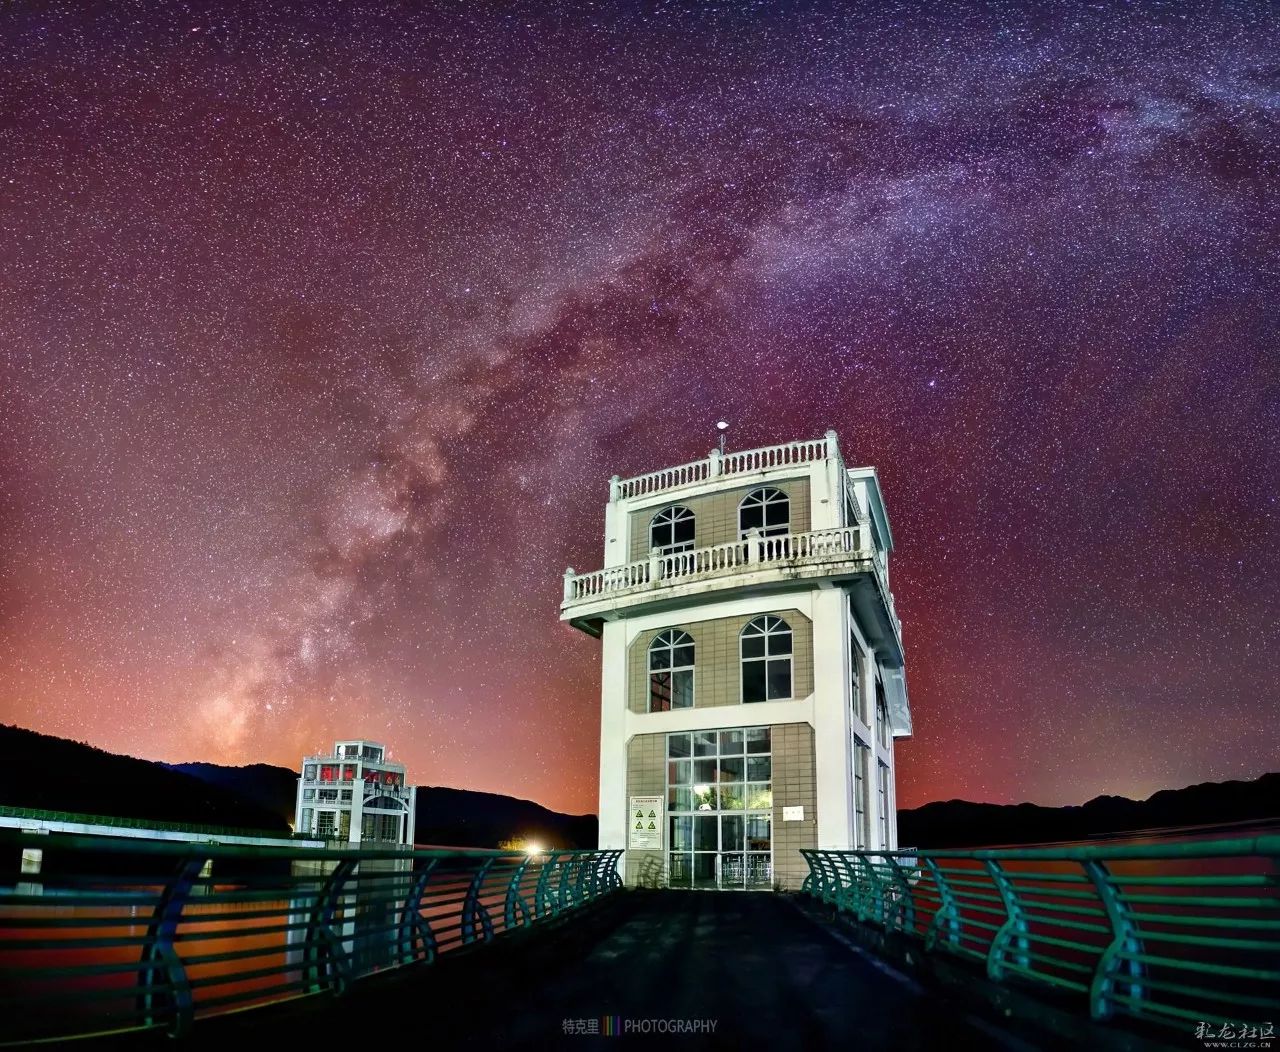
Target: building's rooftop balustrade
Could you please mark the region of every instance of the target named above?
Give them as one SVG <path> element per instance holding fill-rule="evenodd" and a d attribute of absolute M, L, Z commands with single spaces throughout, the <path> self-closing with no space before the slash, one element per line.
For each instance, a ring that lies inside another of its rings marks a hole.
<path fill-rule="evenodd" d="M 899 635 L 900 628 L 885 576 L 883 560 L 875 549 L 867 526 L 852 526 L 801 533 L 759 537 L 671 554 L 651 553 L 646 559 L 579 575 L 571 568 L 565 571 L 562 610 L 568 612 L 577 606 L 605 599 L 631 596 L 702 580 L 773 571 L 780 577 L 804 575 L 851 574 L 863 571 L 875 574 Z"/>
<path fill-rule="evenodd" d="M 807 464 L 839 456 L 835 433 L 829 431 L 823 439 L 798 441 L 756 449 L 722 453 L 715 449 L 704 459 L 626 479 L 615 477 L 611 480 L 611 500 L 635 498 L 704 483 L 717 477 L 747 474 L 782 467 Z"/>

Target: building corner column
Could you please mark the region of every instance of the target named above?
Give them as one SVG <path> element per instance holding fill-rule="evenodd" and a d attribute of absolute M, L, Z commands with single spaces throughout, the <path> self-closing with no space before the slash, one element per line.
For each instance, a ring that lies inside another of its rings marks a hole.
<path fill-rule="evenodd" d="M 849 712 L 850 683 L 845 594 L 840 588 L 817 589 L 813 599 L 813 633 L 815 765 L 818 848 L 847 849 L 853 846 L 853 777 Z"/>
<path fill-rule="evenodd" d="M 602 631 L 602 668 L 600 757 L 598 813 L 599 817 L 598 848 L 603 849 L 625 849 L 627 841 L 627 768 L 626 709 L 627 655 L 625 622 L 605 622 Z M 619 861 L 619 876 L 625 877 L 625 855 Z"/>

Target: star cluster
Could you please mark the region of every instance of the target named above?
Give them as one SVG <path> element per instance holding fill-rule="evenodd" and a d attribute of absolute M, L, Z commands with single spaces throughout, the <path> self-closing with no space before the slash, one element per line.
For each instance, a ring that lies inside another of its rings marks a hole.
<path fill-rule="evenodd" d="M 1267 4 L 563 4 L 237 3 L 11 4 L 0 19 L 0 719 L 154 759 L 291 763 L 340 736 L 382 738 L 418 781 L 505 792 L 576 812 L 595 809 L 599 645 L 557 622 L 562 569 L 599 565 L 607 480 L 704 456 L 723 416 L 738 448 L 839 431 L 848 461 L 880 469 L 897 545 L 891 578 L 905 630 L 916 737 L 900 747 L 900 804 L 951 796 L 1056 803 L 1265 772 L 1280 754 L 1274 709 L 1280 674 L 1280 476 L 1280 24 Z"/>

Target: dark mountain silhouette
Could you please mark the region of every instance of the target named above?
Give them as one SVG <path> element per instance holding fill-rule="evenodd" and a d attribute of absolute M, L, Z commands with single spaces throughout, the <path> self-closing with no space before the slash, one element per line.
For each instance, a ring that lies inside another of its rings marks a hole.
<path fill-rule="evenodd" d="M 532 838 L 548 848 L 593 847 L 597 844 L 597 818 L 593 815 L 576 816 L 555 812 L 534 802 L 496 794 L 444 787 L 418 786 L 415 843 L 444 846 L 494 848 L 507 839 Z M 235 792 L 258 805 L 272 810 L 288 822 L 293 819 L 298 773 L 282 767 L 260 764 L 238 768 L 205 763 L 182 763 L 174 768 Z"/>
<path fill-rule="evenodd" d="M 416 841 L 422 844 L 493 847 L 503 840 L 514 838 L 530 838 L 549 848 L 593 848 L 597 845 L 598 821 L 595 815 L 569 815 L 553 811 L 531 801 L 496 794 L 433 786 L 419 786 L 417 797 Z"/>
<path fill-rule="evenodd" d="M 231 826 L 287 835 L 293 818 L 298 772 L 277 765 L 257 764 L 238 767 L 198 762 L 167 765 L 111 753 L 80 743 L 12 726 L 0 725 L 0 750 L 8 758 L 0 785 L 0 805 L 105 816 L 216 826 Z M 531 838 L 551 848 L 595 847 L 597 838 L 597 817 L 565 815 L 530 801 L 495 794 L 427 785 L 418 790 L 416 843 L 444 846 L 496 848 L 504 839 Z"/>
<path fill-rule="evenodd" d="M 1077 841 L 1132 832 L 1195 826 L 1217 826 L 1240 822 L 1280 820 L 1280 773 L 1269 773 L 1251 781 L 1204 783 L 1173 790 L 1163 790 L 1140 802 L 1117 796 L 1099 796 L 1079 806 L 1045 807 L 1032 804 L 1000 805 L 954 800 L 933 803 L 898 812 L 899 843 L 922 848 L 950 848 Z"/>
<path fill-rule="evenodd" d="M 158 763 L 106 752 L 89 745 L 0 723 L 0 754 L 5 756 L 4 775 L 0 780 L 0 805 L 114 817 L 126 817 L 215 826 L 232 826 L 288 835 L 288 823 L 276 809 L 264 807 L 227 788 Z"/>
<path fill-rule="evenodd" d="M 257 806 L 269 811 L 287 824 L 293 823 L 299 773 L 284 767 L 266 764 L 255 764 L 243 766 L 227 766 L 202 762 L 186 762 L 166 766 L 226 790 Z"/>

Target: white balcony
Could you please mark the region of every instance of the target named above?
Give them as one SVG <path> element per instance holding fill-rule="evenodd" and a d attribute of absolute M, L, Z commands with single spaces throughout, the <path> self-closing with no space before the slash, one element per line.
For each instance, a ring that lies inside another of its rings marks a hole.
<path fill-rule="evenodd" d="M 579 575 L 571 568 L 565 571 L 561 618 L 598 636 L 601 622 L 614 618 L 620 610 L 700 596 L 721 587 L 770 589 L 787 586 L 788 582 L 818 578 L 843 579 L 865 578 L 874 583 L 875 604 L 886 632 L 901 653 L 901 628 L 887 584 L 883 555 L 874 548 L 869 525 L 858 525 L 793 534 L 754 537 L 725 544 L 667 554 L 652 552 L 646 559 Z"/>
<path fill-rule="evenodd" d="M 835 433 L 830 431 L 821 439 L 797 441 L 763 448 L 722 453 L 715 449 L 704 459 L 626 479 L 615 476 L 611 481 L 611 500 L 632 499 L 703 484 L 715 478 L 756 473 L 773 469 L 820 462 L 830 457 L 840 460 Z"/>

